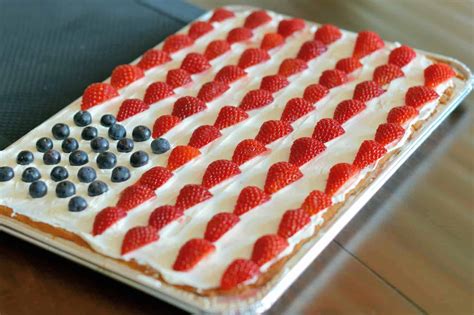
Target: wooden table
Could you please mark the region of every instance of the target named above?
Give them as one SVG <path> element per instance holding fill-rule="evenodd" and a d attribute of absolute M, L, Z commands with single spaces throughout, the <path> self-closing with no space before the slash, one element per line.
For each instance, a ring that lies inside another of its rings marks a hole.
<path fill-rule="evenodd" d="M 269 312 L 271 314 L 411 314 L 422 313 L 445 314 L 470 314 L 474 313 L 473 216 L 474 195 L 473 158 L 474 154 L 473 113 L 474 97 L 471 96 L 437 130 L 340 234 Z M 35 314 L 178 314 L 182 312 L 167 304 L 50 253 L 4 234 L 0 234 L 0 315 Z M 458 57 L 472 67 L 473 1 L 411 1 L 385 2 L 372 0 L 362 1 L 292 1 L 290 5 L 281 1 L 251 1 L 268 8 L 322 22 L 331 22 L 353 30 L 369 28 L 377 30 L 384 38 L 401 40 L 408 44 Z M 197 4 L 210 8 L 210 0 L 192 0 Z"/>

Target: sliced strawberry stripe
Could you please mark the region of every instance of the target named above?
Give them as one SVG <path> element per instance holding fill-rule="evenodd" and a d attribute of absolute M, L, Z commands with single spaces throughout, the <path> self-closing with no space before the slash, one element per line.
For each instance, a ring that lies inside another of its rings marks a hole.
<path fill-rule="evenodd" d="M 281 220 L 279 225 L 277 234 L 283 238 L 289 238 L 291 237 L 310 223 L 311 221 L 310 215 L 306 211 L 302 209 L 297 209 L 293 210 L 289 210 L 284 213 Z"/>
<path fill-rule="evenodd" d="M 173 269 L 177 271 L 187 271 L 193 268 L 202 260 L 211 253 L 215 251 L 215 246 L 210 242 L 206 240 L 202 239 L 191 239 L 180 248 L 178 255 L 173 265 Z"/>
<path fill-rule="evenodd" d="M 118 201 L 116 205 L 117 207 L 122 209 L 128 211 L 153 198 L 156 197 L 154 190 L 147 186 L 138 184 L 135 184 L 124 189 L 121 193 Z"/>
<path fill-rule="evenodd" d="M 238 164 L 234 162 L 226 160 L 218 160 L 209 164 L 203 176 L 202 185 L 207 188 L 211 188 L 215 186 L 223 181 L 228 179 L 241 173 Z"/>
<path fill-rule="evenodd" d="M 128 230 L 124 237 L 122 244 L 121 250 L 121 254 L 124 255 L 136 250 L 142 247 L 158 240 L 158 232 L 156 228 L 152 226 L 138 226 L 140 227 L 135 227 Z"/>
<path fill-rule="evenodd" d="M 204 236 L 205 239 L 211 242 L 215 242 L 219 239 L 240 221 L 239 217 L 232 213 L 219 213 L 214 216 L 211 219 L 207 224 Z"/>
<path fill-rule="evenodd" d="M 124 217 L 126 217 L 127 213 L 124 209 L 116 207 L 108 207 L 103 209 L 98 213 L 96 214 L 93 225 L 92 231 L 92 235 L 95 236 L 99 235 L 103 233 L 114 224 Z"/>
<path fill-rule="evenodd" d="M 159 231 L 166 226 L 172 222 L 177 220 L 182 217 L 184 213 L 182 209 L 175 206 L 168 205 L 164 205 L 157 208 L 152 212 L 149 218 L 148 224 L 153 227 L 158 231 Z"/>

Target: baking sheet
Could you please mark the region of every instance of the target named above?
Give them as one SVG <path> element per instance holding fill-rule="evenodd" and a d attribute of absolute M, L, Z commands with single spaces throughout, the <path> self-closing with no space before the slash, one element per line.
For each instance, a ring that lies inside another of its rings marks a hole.
<path fill-rule="evenodd" d="M 193 313 L 215 314 L 224 312 L 239 313 L 261 313 L 271 307 L 275 302 L 297 278 L 314 260 L 356 214 L 403 163 L 423 142 L 448 115 L 452 112 L 469 93 L 472 88 L 472 77 L 468 68 L 460 62 L 454 59 L 417 50 L 431 57 L 451 64 L 458 72 L 464 76 L 465 81 L 458 81 L 450 100 L 446 105 L 441 106 L 438 110 L 412 137 L 395 157 L 389 161 L 377 177 L 361 192 L 347 200 L 336 216 L 319 233 L 300 248 L 286 263 L 284 267 L 271 281 L 259 288 L 246 291 L 243 295 L 231 296 L 202 297 L 195 294 L 181 290 L 148 277 L 115 261 L 70 242 L 33 229 L 26 225 L 12 219 L 0 217 L 0 230 L 8 233 L 104 274 Z M 255 9 L 251 7 L 231 6 L 232 10 L 237 11 Z M 207 19 L 213 12 L 208 12 L 198 19 Z"/>

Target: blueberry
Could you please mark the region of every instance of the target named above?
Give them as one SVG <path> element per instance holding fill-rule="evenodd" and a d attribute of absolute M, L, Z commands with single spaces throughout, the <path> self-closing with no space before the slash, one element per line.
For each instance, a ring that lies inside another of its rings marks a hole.
<path fill-rule="evenodd" d="M 65 124 L 61 123 L 57 123 L 59 124 L 54 125 L 52 129 L 52 133 L 54 138 L 58 140 L 62 140 L 68 137 L 70 133 L 69 127 Z"/>
<path fill-rule="evenodd" d="M 123 138 L 117 142 L 117 151 L 120 152 L 127 152 L 127 153 L 132 151 L 134 147 L 134 143 L 131 139 L 127 138 Z"/>
<path fill-rule="evenodd" d="M 29 151 L 21 151 L 17 156 L 17 163 L 21 165 L 27 165 L 33 162 L 34 158 L 33 153 Z"/>
<path fill-rule="evenodd" d="M 30 182 L 34 182 L 40 179 L 41 177 L 41 175 L 37 168 L 31 167 L 29 167 L 25 169 L 22 174 L 22 181 L 30 183 Z"/>
<path fill-rule="evenodd" d="M 98 132 L 97 128 L 90 126 L 88 126 L 83 129 L 81 133 L 81 136 L 84 140 L 89 141 L 97 137 L 98 136 Z"/>
<path fill-rule="evenodd" d="M 103 152 L 98 155 L 96 160 L 97 164 L 100 169 L 110 169 L 114 167 L 116 165 L 117 161 L 116 155 L 110 152 Z"/>
<path fill-rule="evenodd" d="M 74 115 L 73 119 L 76 125 L 80 127 L 84 127 L 92 123 L 92 118 L 91 114 L 87 111 L 79 111 Z"/>
<path fill-rule="evenodd" d="M 69 175 L 67 169 L 61 166 L 55 166 L 51 171 L 50 176 L 53 181 L 57 182 L 62 181 L 68 178 Z"/>
<path fill-rule="evenodd" d="M 98 180 L 93 182 L 88 186 L 88 195 L 92 197 L 101 195 L 102 194 L 108 191 L 108 187 L 107 184 L 101 181 Z"/>
<path fill-rule="evenodd" d="M 143 166 L 147 164 L 149 160 L 148 154 L 146 152 L 142 151 L 135 151 L 130 157 L 130 164 L 134 167 L 139 167 Z"/>
<path fill-rule="evenodd" d="M 102 116 L 100 122 L 102 126 L 106 127 L 110 127 L 116 123 L 116 119 L 113 115 L 107 114 Z"/>
<path fill-rule="evenodd" d="M 111 181 L 114 182 L 123 182 L 129 179 L 131 175 L 130 176 L 130 172 L 127 167 L 119 166 L 113 169 L 111 176 Z"/>
<path fill-rule="evenodd" d="M 96 173 L 96 171 L 91 167 L 86 166 L 80 168 L 77 174 L 79 181 L 85 183 L 89 183 L 95 180 L 97 176 Z"/>
<path fill-rule="evenodd" d="M 122 139 L 126 137 L 126 128 L 119 124 L 114 124 L 109 128 L 108 133 L 109 138 L 113 139 L 114 140 L 118 140 Z"/>
<path fill-rule="evenodd" d="M 67 198 L 72 196 L 76 193 L 76 189 L 73 183 L 69 181 L 66 180 L 57 184 L 56 189 L 56 194 L 58 198 Z"/>
<path fill-rule="evenodd" d="M 51 139 L 46 137 L 41 137 L 43 138 L 38 139 L 36 143 L 36 149 L 40 152 L 44 153 L 49 150 L 53 148 L 53 143 Z"/>
<path fill-rule="evenodd" d="M 73 151 L 69 156 L 69 161 L 70 165 L 75 166 L 80 166 L 85 164 L 88 163 L 88 156 L 86 152 L 79 150 L 75 150 L 77 151 Z"/>
<path fill-rule="evenodd" d="M 109 148 L 109 143 L 106 138 L 100 137 L 98 137 L 94 139 L 90 142 L 91 148 L 94 152 L 99 153 L 107 151 Z"/>
<path fill-rule="evenodd" d="M 11 180 L 14 176 L 14 172 L 12 168 L 7 166 L 2 166 L 4 167 L 0 167 L 0 182 L 5 182 Z"/>
<path fill-rule="evenodd" d="M 140 125 L 135 127 L 132 132 L 132 137 L 134 141 L 140 142 L 147 141 L 151 136 L 151 132 L 149 128 L 145 126 Z"/>
<path fill-rule="evenodd" d="M 156 138 L 158 139 L 154 139 L 151 143 L 151 148 L 153 153 L 158 154 L 162 154 L 170 150 L 170 143 L 164 138 Z"/>
<path fill-rule="evenodd" d="M 86 209 L 88 205 L 85 199 L 79 196 L 75 196 L 69 200 L 68 206 L 68 210 L 71 212 L 78 212 L 82 211 Z"/>
<path fill-rule="evenodd" d="M 73 138 L 68 138 L 64 139 L 61 146 L 64 153 L 70 153 L 78 149 L 79 148 L 79 144 L 77 140 Z"/>
<path fill-rule="evenodd" d="M 44 164 L 49 165 L 53 165 L 58 164 L 61 160 L 61 154 L 57 151 L 53 149 L 49 150 L 43 154 L 43 160 Z"/>
<path fill-rule="evenodd" d="M 47 186 L 45 182 L 43 181 L 35 181 L 37 182 L 33 182 L 29 187 L 29 193 L 32 198 L 39 198 L 44 197 L 47 193 Z"/>

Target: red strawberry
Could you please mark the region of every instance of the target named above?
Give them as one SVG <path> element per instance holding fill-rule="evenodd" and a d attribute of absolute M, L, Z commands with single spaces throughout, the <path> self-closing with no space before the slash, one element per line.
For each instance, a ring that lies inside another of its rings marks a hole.
<path fill-rule="evenodd" d="M 416 52 L 411 48 L 407 46 L 401 46 L 391 51 L 388 62 L 397 66 L 401 68 L 408 64 L 413 59 L 416 57 Z"/>
<path fill-rule="evenodd" d="M 232 44 L 250 39 L 253 35 L 253 33 L 251 29 L 244 27 L 238 27 L 231 30 L 230 30 L 226 38 L 229 44 Z"/>
<path fill-rule="evenodd" d="M 197 21 L 193 23 L 192 23 L 188 31 L 188 35 L 192 40 L 196 40 L 196 39 L 213 30 L 213 27 L 211 23 L 206 21 Z"/>
<path fill-rule="evenodd" d="M 256 28 L 264 24 L 268 23 L 272 19 L 265 10 L 259 10 L 253 12 L 247 16 L 244 23 L 244 27 L 252 29 Z"/>
<path fill-rule="evenodd" d="M 353 165 L 361 169 L 366 167 L 374 163 L 386 154 L 387 150 L 382 145 L 377 142 L 373 140 L 365 140 L 360 146 L 355 158 L 353 162 Z"/>
<path fill-rule="evenodd" d="M 174 103 L 173 108 L 172 115 L 179 117 L 181 119 L 188 117 L 204 110 L 207 108 L 206 104 L 198 98 L 190 96 L 185 96 L 180 98 Z"/>
<path fill-rule="evenodd" d="M 249 116 L 245 111 L 237 107 L 231 106 L 225 106 L 221 108 L 214 124 L 215 127 L 221 130 L 247 119 Z"/>
<path fill-rule="evenodd" d="M 297 18 L 293 18 L 291 19 L 283 20 L 279 22 L 277 32 L 282 35 L 282 36 L 287 37 L 291 35 L 295 32 L 302 30 L 305 26 L 305 24 L 304 20 Z"/>
<path fill-rule="evenodd" d="M 270 92 L 270 93 L 274 93 L 285 87 L 289 85 L 289 83 L 288 79 L 284 76 L 277 74 L 273 75 L 270 75 L 263 78 L 261 82 L 260 89 L 266 90 Z"/>
<path fill-rule="evenodd" d="M 120 107 L 117 115 L 117 119 L 119 122 L 124 120 L 141 112 L 145 111 L 149 109 L 149 105 L 139 99 L 128 99 L 123 102 L 122 103 Z"/>
<path fill-rule="evenodd" d="M 328 177 L 326 184 L 325 192 L 328 196 L 332 196 L 351 178 L 358 172 L 358 169 L 354 166 L 350 164 L 346 163 L 340 163 L 335 165 L 330 169 Z"/>
<path fill-rule="evenodd" d="M 221 279 L 220 288 L 224 290 L 229 290 L 234 288 L 243 283 L 256 277 L 260 274 L 259 266 L 250 260 L 244 259 L 236 259 L 228 266 L 223 275 Z"/>
<path fill-rule="evenodd" d="M 210 102 L 221 95 L 230 88 L 227 84 L 217 81 L 211 81 L 202 85 L 202 86 L 198 93 L 197 98 L 205 102 Z"/>
<path fill-rule="evenodd" d="M 190 73 L 183 69 L 179 68 L 177 69 L 172 69 L 168 71 L 166 78 L 166 83 L 171 87 L 174 89 L 185 85 L 193 81 L 192 80 Z"/>
<path fill-rule="evenodd" d="M 401 107 L 396 107 L 391 109 L 388 114 L 387 117 L 387 122 L 389 123 L 393 123 L 402 125 L 403 124 L 412 118 L 418 115 L 418 113 L 419 113 L 417 109 L 411 106 L 399 106 Z"/>
<path fill-rule="evenodd" d="M 204 236 L 205 239 L 211 242 L 215 242 L 219 239 L 235 225 L 240 221 L 239 217 L 232 213 L 228 213 L 222 212 L 224 213 L 219 213 L 213 216 L 209 222 L 208 222 Z"/>
<path fill-rule="evenodd" d="M 305 211 L 311 216 L 317 214 L 318 212 L 331 206 L 332 204 L 331 198 L 324 193 L 318 190 L 314 190 L 306 197 L 301 207 L 304 211 Z"/>
<path fill-rule="evenodd" d="M 256 90 L 252 90 L 247 93 L 243 98 L 239 106 L 239 108 L 240 108 L 246 111 L 257 109 L 265 106 L 273 102 L 273 97 L 271 93 L 266 90 L 258 89 Z"/>
<path fill-rule="evenodd" d="M 139 226 L 129 229 L 124 237 L 122 244 L 121 250 L 121 254 L 124 255 L 128 253 L 138 249 L 142 247 L 158 240 L 158 232 L 155 227 L 151 226 Z"/>
<path fill-rule="evenodd" d="M 287 122 L 278 120 L 271 120 L 264 122 L 261 126 L 259 131 L 255 138 L 255 140 L 259 141 L 266 145 L 271 143 L 287 135 L 293 131 L 292 125 Z"/>
<path fill-rule="evenodd" d="M 252 139 L 245 139 L 238 144 L 235 149 L 231 160 L 239 165 L 243 164 L 249 160 L 267 151 L 267 148 L 260 142 L 256 140 Z"/>
<path fill-rule="evenodd" d="M 171 59 L 167 53 L 163 51 L 156 49 L 150 49 L 144 53 L 137 65 L 140 69 L 147 70 L 160 65 L 168 62 L 172 60 Z"/>
<path fill-rule="evenodd" d="M 167 83 L 161 82 L 155 82 L 148 86 L 145 93 L 144 98 L 144 103 L 150 105 L 168 97 L 174 94 L 174 93 L 171 86 L 170 87 Z"/>
<path fill-rule="evenodd" d="M 107 207 L 98 212 L 95 217 L 93 225 L 92 234 L 94 236 L 100 235 L 104 232 L 115 223 L 127 215 L 126 211 L 120 208 L 116 207 Z"/>
<path fill-rule="evenodd" d="M 415 87 L 410 87 L 405 96 L 405 103 L 406 105 L 414 107 L 418 109 L 427 103 L 434 100 L 440 96 L 434 90 L 428 87 L 424 86 L 417 86 Z"/>
<path fill-rule="evenodd" d="M 211 66 L 208 61 L 206 57 L 204 55 L 197 53 L 189 53 L 184 59 L 181 65 L 181 69 L 185 69 L 188 73 L 192 74 L 196 74 L 204 71 L 210 68 Z"/>
<path fill-rule="evenodd" d="M 405 131 L 401 125 L 394 123 L 386 123 L 384 124 L 380 124 L 377 129 L 374 140 L 380 144 L 384 146 L 385 146 L 393 142 L 402 138 L 405 132 Z"/>
<path fill-rule="evenodd" d="M 189 141 L 188 145 L 199 149 L 200 148 L 206 145 L 214 140 L 218 138 L 222 135 L 220 131 L 215 127 L 211 125 L 204 125 L 199 127 L 194 130 Z"/>
<path fill-rule="evenodd" d="M 380 85 L 381 86 L 389 83 L 393 80 L 400 77 L 404 76 L 404 74 L 402 70 L 397 66 L 393 64 L 386 64 L 380 66 L 376 68 L 373 74 L 373 81 Z"/>
<path fill-rule="evenodd" d="M 204 55 L 209 61 L 221 55 L 230 50 L 230 44 L 225 40 L 215 40 L 211 42 L 210 42 L 206 48 Z"/>
<path fill-rule="evenodd" d="M 305 164 L 314 158 L 326 149 L 325 145 L 320 141 L 310 137 L 304 137 L 295 140 L 292 145 L 290 151 L 289 162 L 299 167 Z"/>
<path fill-rule="evenodd" d="M 346 58 L 340 59 L 336 64 L 336 69 L 344 72 L 347 74 L 349 74 L 358 69 L 362 67 L 362 65 L 359 60 L 359 59 L 352 57 L 348 57 Z"/>
<path fill-rule="evenodd" d="M 206 188 L 201 185 L 193 184 L 188 184 L 181 189 L 177 198 L 175 206 L 185 210 L 206 200 L 207 200 L 213 196 Z"/>
<path fill-rule="evenodd" d="M 180 249 L 176 260 L 173 265 L 173 269 L 177 271 L 187 271 L 191 269 L 207 256 L 215 251 L 215 246 L 210 242 L 205 239 L 192 239 L 185 243 Z"/>
<path fill-rule="evenodd" d="M 328 45 L 336 41 L 337 40 L 342 37 L 342 34 L 338 27 L 335 26 L 330 24 L 325 24 L 318 28 L 316 32 L 315 33 L 314 39 L 320 41 L 326 45 Z"/>
<path fill-rule="evenodd" d="M 256 48 L 249 48 L 244 51 L 240 57 L 238 64 L 238 66 L 244 69 L 255 65 L 263 62 L 270 59 L 270 56 L 267 51 L 262 49 Z"/>
<path fill-rule="evenodd" d="M 277 47 L 283 44 L 284 40 L 283 36 L 277 33 L 268 33 L 266 34 L 265 34 L 261 42 L 261 44 L 260 48 L 267 51 Z"/>
<path fill-rule="evenodd" d="M 171 205 L 165 205 L 157 208 L 152 212 L 149 218 L 148 224 L 153 227 L 158 231 L 159 231 L 166 226 L 172 222 L 180 218 L 184 215 L 182 209 L 176 207 Z"/>
<path fill-rule="evenodd" d="M 119 95 L 117 91 L 114 87 L 107 83 L 93 83 L 86 88 L 83 94 L 82 99 L 81 109 L 86 110 L 94 106 L 98 105 Z"/>
<path fill-rule="evenodd" d="M 248 186 L 243 188 L 240 193 L 237 199 L 236 204 L 233 211 L 234 214 L 239 216 L 260 205 L 270 200 L 270 196 L 263 191 L 259 188 L 255 186 Z"/>
<path fill-rule="evenodd" d="M 324 97 L 329 93 L 329 90 L 324 86 L 320 84 L 312 84 L 308 86 L 307 86 L 304 91 L 303 98 L 313 104 L 317 102 Z"/>
<path fill-rule="evenodd" d="M 261 237 L 255 242 L 252 253 L 251 260 L 255 262 L 259 266 L 261 266 L 273 259 L 287 247 L 288 247 L 288 241 L 284 238 L 278 235 L 266 235 Z"/>
<path fill-rule="evenodd" d="M 113 71 L 111 75 L 111 85 L 117 89 L 121 89 L 122 88 L 143 77 L 144 77 L 144 73 L 143 69 L 133 65 L 125 64 L 127 65 L 120 65 L 116 67 Z"/>
<path fill-rule="evenodd" d="M 152 136 L 153 138 L 157 138 L 163 135 L 168 131 L 178 124 L 181 120 L 179 117 L 171 115 L 162 115 L 156 119 L 153 127 Z"/>
<path fill-rule="evenodd" d="M 279 226 L 277 234 L 284 238 L 289 238 L 295 234 L 310 223 L 311 221 L 310 215 L 306 211 L 302 209 L 296 209 L 294 210 L 287 210 L 282 217 Z"/>
<path fill-rule="evenodd" d="M 136 207 L 152 198 L 156 197 L 154 190 L 145 185 L 135 184 L 124 189 L 121 193 L 118 201 L 116 206 L 123 209 L 123 210 L 128 211 Z"/>
<path fill-rule="evenodd" d="M 286 105 L 282 113 L 280 120 L 290 123 L 292 123 L 310 112 L 316 108 L 309 102 L 303 98 L 296 97 L 289 100 Z"/>
<path fill-rule="evenodd" d="M 217 160 L 209 164 L 203 176 L 202 185 L 207 188 L 211 188 L 215 186 L 225 180 L 237 175 L 241 173 L 239 166 L 235 163 L 231 161 L 225 160 Z"/>
<path fill-rule="evenodd" d="M 314 129 L 312 136 L 315 139 L 325 143 L 335 138 L 336 138 L 345 133 L 345 131 L 341 125 L 337 120 L 329 118 L 325 118 L 320 120 L 319 120 Z"/>
<path fill-rule="evenodd" d="M 302 177 L 303 175 L 299 169 L 294 165 L 288 162 L 277 162 L 270 167 L 268 171 L 264 187 L 265 193 L 272 194 L 278 191 Z"/>
<path fill-rule="evenodd" d="M 340 123 L 341 124 L 342 124 L 366 108 L 366 104 L 362 102 L 357 100 L 345 100 L 338 104 L 335 110 L 334 115 L 334 119 Z"/>
<path fill-rule="evenodd" d="M 294 58 L 287 58 L 281 63 L 278 72 L 278 74 L 282 75 L 286 77 L 289 77 L 304 70 L 308 68 L 306 62 L 300 59 Z"/>
<path fill-rule="evenodd" d="M 175 34 L 170 36 L 165 40 L 162 50 L 170 54 L 178 51 L 193 44 L 193 39 L 187 35 L 183 34 Z"/>
<path fill-rule="evenodd" d="M 457 75 L 452 68 L 448 64 L 442 63 L 437 64 L 433 64 L 425 68 L 424 72 L 425 86 L 433 88 Z"/>
<path fill-rule="evenodd" d="M 365 81 L 356 85 L 356 86 L 354 90 L 353 98 L 354 100 L 358 100 L 362 102 L 366 102 L 374 98 L 379 96 L 385 92 L 378 84 L 373 81 Z"/>
<path fill-rule="evenodd" d="M 197 156 L 201 154 L 200 151 L 196 148 L 189 146 L 182 145 L 180 146 L 176 146 L 171 152 L 169 156 L 168 161 L 167 168 L 172 171 L 180 167 L 196 157 Z"/>
<path fill-rule="evenodd" d="M 360 59 L 366 56 L 379 49 L 384 47 L 384 42 L 377 33 L 370 31 L 363 31 L 358 34 L 355 45 L 353 53 L 353 57 Z"/>
<path fill-rule="evenodd" d="M 327 49 L 326 45 L 324 44 L 320 41 L 315 40 L 311 40 L 304 43 L 301 47 L 298 53 L 297 58 L 298 58 L 307 62 L 317 57 L 326 51 Z"/>
<path fill-rule="evenodd" d="M 348 80 L 346 73 L 342 71 L 335 69 L 333 70 L 328 70 L 324 71 L 320 77 L 319 82 L 322 85 L 330 89 L 346 83 Z"/>
<path fill-rule="evenodd" d="M 228 10 L 224 8 L 218 8 L 214 10 L 213 14 L 209 20 L 211 22 L 221 22 L 229 18 L 231 18 L 235 16 L 235 14 L 231 11 Z"/>
<path fill-rule="evenodd" d="M 169 170 L 161 166 L 156 166 L 143 173 L 138 181 L 139 185 L 147 186 L 153 190 L 157 189 L 167 182 L 173 175 Z"/>
<path fill-rule="evenodd" d="M 214 79 L 214 81 L 221 82 L 227 84 L 229 84 L 243 77 L 247 74 L 243 69 L 235 65 L 227 65 L 220 69 L 216 75 Z"/>

